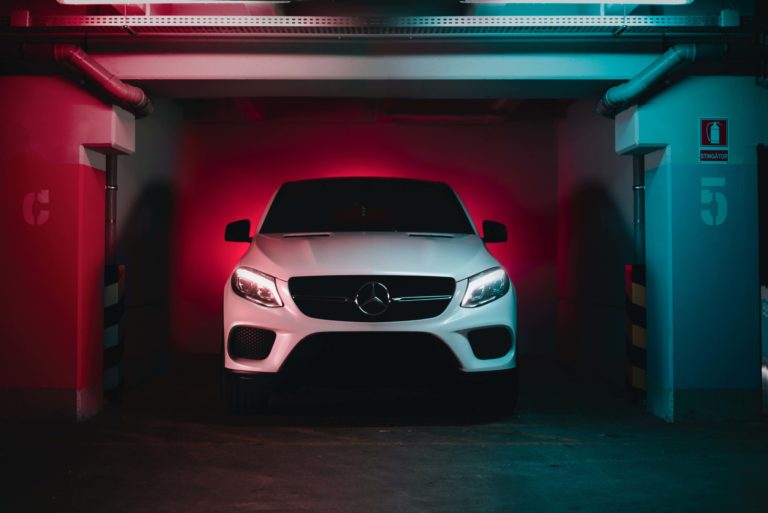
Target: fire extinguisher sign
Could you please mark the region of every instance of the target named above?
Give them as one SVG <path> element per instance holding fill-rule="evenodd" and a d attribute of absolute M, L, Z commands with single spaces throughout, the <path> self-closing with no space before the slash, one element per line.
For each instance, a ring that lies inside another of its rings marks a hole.
<path fill-rule="evenodd" d="M 699 157 L 700 163 L 727 163 L 729 159 L 729 141 L 728 118 L 701 118 L 699 129 L 700 136 L 699 145 Z"/>

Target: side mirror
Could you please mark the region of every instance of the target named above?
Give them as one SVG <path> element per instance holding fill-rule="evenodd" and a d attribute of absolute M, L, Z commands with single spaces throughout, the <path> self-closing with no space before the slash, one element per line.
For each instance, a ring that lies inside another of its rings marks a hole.
<path fill-rule="evenodd" d="M 225 241 L 230 242 L 251 242 L 252 239 L 250 235 L 250 221 L 246 219 L 230 222 L 226 225 L 225 234 Z"/>
<path fill-rule="evenodd" d="M 505 225 L 499 222 L 486 220 L 482 223 L 483 231 L 483 241 L 486 243 L 490 243 L 503 242 L 507 241 L 507 231 Z"/>

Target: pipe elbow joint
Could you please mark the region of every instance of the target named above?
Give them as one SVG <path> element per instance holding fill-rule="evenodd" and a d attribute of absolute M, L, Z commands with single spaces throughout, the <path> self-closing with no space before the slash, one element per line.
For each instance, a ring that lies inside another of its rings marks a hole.
<path fill-rule="evenodd" d="M 51 50 L 54 60 L 68 65 L 76 69 L 99 85 L 112 101 L 131 111 L 138 117 L 145 117 L 153 112 L 153 107 L 150 99 L 143 90 L 135 86 L 125 83 L 92 58 L 78 46 L 70 44 L 53 44 Z"/>
<path fill-rule="evenodd" d="M 696 44 L 680 44 L 672 46 L 668 49 L 668 52 L 676 57 L 677 60 L 681 62 L 694 62 L 696 59 L 698 51 Z"/>
<path fill-rule="evenodd" d="M 683 67 L 702 59 L 710 59 L 724 56 L 727 51 L 727 44 L 679 44 L 671 47 L 647 67 L 627 82 L 608 89 L 598 103 L 597 113 L 603 116 L 612 118 L 620 111 L 639 101 L 666 77 Z"/>
<path fill-rule="evenodd" d="M 152 102 L 148 96 L 144 95 L 143 100 L 137 103 L 133 108 L 133 112 L 136 118 L 142 118 L 146 117 L 150 115 L 154 112 L 154 107 Z"/>
<path fill-rule="evenodd" d="M 52 50 L 53 55 L 53 59 L 57 62 L 62 62 L 67 63 L 72 61 L 73 57 L 79 53 L 84 55 L 84 52 L 78 47 L 74 45 L 70 44 L 54 44 Z"/>
<path fill-rule="evenodd" d="M 611 118 L 615 117 L 616 107 L 608 100 L 607 95 L 604 95 L 598 102 L 596 110 L 597 114 L 604 117 Z"/>

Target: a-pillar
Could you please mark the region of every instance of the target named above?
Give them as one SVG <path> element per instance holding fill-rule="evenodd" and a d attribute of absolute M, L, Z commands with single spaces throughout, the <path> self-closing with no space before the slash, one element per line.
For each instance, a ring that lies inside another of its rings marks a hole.
<path fill-rule="evenodd" d="M 684 79 L 643 104 L 621 113 L 616 119 L 616 151 L 621 154 L 648 153 L 646 160 L 647 363 L 648 407 L 656 415 L 668 421 L 746 419 L 760 415 L 760 377 L 757 170 L 757 144 L 768 142 L 768 90 L 755 85 L 754 77 L 692 77 Z"/>
<path fill-rule="evenodd" d="M 87 417 L 98 411 L 102 399 L 103 309 L 105 154 L 109 152 L 130 153 L 134 150 L 134 118 L 128 112 L 104 103 L 70 81 L 57 76 L 0 76 L 2 126 L 0 130 L 0 232 L 2 246 L 0 271 L 2 320 L 0 328 L 0 406 L 3 415 L 27 415 L 74 419 Z"/>

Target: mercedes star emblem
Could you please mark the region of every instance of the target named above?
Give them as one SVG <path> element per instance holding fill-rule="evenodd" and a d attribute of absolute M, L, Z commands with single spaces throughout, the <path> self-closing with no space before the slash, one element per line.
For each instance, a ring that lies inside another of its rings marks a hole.
<path fill-rule="evenodd" d="M 389 292 L 386 286 L 379 282 L 375 282 L 371 281 L 366 283 L 358 290 L 354 301 L 360 311 L 369 316 L 377 316 L 383 314 L 387 309 L 391 300 Z"/>

